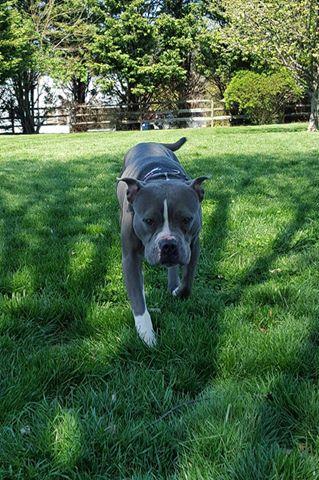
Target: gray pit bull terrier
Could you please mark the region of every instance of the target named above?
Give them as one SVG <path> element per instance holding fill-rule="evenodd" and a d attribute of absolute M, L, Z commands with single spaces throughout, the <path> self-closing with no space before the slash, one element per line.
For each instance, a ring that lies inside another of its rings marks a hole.
<path fill-rule="evenodd" d="M 147 309 L 145 298 L 142 268 L 143 256 L 152 265 L 162 265 L 168 268 L 168 289 L 174 296 L 185 297 L 190 295 L 194 275 L 199 253 L 199 234 L 202 224 L 200 203 L 203 198 L 202 182 L 209 177 L 204 176 L 191 180 L 174 154 L 186 141 L 185 137 L 173 144 L 141 143 L 129 150 L 125 156 L 121 178 L 118 178 L 117 194 L 121 210 L 122 261 L 125 281 L 133 313 L 138 334 L 147 345 L 154 347 L 156 340 L 150 315 Z M 179 265 L 183 266 L 183 277 L 181 283 L 179 279 Z"/>

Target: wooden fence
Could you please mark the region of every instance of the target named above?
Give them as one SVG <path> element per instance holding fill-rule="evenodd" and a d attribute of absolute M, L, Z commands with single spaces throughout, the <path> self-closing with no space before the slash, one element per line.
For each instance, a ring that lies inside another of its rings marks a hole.
<path fill-rule="evenodd" d="M 94 130 L 104 128 L 120 130 L 131 129 L 170 128 L 174 127 L 209 126 L 213 126 L 214 122 L 229 121 L 230 116 L 225 114 L 223 103 L 207 99 L 196 99 L 186 101 L 184 108 L 171 108 L 166 104 L 161 104 L 151 105 L 146 108 L 141 108 L 138 110 L 129 109 L 125 107 L 120 107 L 116 105 L 95 107 L 83 105 L 78 106 L 72 113 L 71 120 L 71 130 L 74 131 Z"/>
<path fill-rule="evenodd" d="M 41 122 L 41 126 L 54 126 L 52 127 L 70 125 L 70 113 L 66 109 L 60 108 L 50 108 L 49 114 L 46 109 L 42 108 L 35 108 L 35 123 Z M 6 111 L 3 116 L 0 111 L 0 133 L 20 133 L 21 127 L 21 123 L 20 121 L 14 112 L 10 112 Z"/>
<path fill-rule="evenodd" d="M 102 106 L 80 105 L 70 111 L 60 108 L 51 109 L 50 113 L 45 113 L 44 109 L 36 110 L 37 119 L 43 123 L 43 127 L 51 127 L 66 126 L 72 132 L 103 130 L 159 129 L 186 127 L 209 127 L 245 123 L 246 116 L 242 115 L 230 115 L 226 113 L 223 100 L 201 99 L 194 99 L 183 102 L 183 108 L 175 108 L 167 104 L 154 104 L 138 110 L 129 109 L 125 106 L 113 105 Z M 309 105 L 297 104 L 287 109 L 285 116 L 285 121 L 307 120 L 309 116 Z M 0 118 L 0 133 L 19 133 L 20 123 L 13 115 L 8 113 Z"/>

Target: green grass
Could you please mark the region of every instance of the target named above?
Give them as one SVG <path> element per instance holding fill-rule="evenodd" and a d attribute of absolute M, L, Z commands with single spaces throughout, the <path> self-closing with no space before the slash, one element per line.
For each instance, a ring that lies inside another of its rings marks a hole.
<path fill-rule="evenodd" d="M 0 138 L 0 479 L 69 479 L 200 480 L 319 479 L 319 317 L 319 202 L 318 135 L 305 132 L 305 125 L 282 126 L 203 129 L 186 131 L 102 133 Z M 213 179 L 206 183 L 201 257 L 192 297 L 184 302 L 168 295 L 164 270 L 146 267 L 146 295 L 160 342 L 154 350 L 146 348 L 137 337 L 122 280 L 117 201 L 115 194 L 115 179 L 120 171 L 124 152 L 139 141 L 174 141 L 185 133 L 189 141 L 178 154 L 191 176 L 211 174 Z"/>

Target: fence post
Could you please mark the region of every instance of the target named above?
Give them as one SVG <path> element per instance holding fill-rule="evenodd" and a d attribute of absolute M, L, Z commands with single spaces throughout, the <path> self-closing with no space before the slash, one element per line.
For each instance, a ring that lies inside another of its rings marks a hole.
<path fill-rule="evenodd" d="M 215 126 L 214 125 L 214 101 L 212 98 L 211 103 L 211 127 Z"/>
<path fill-rule="evenodd" d="M 11 125 L 12 134 L 15 134 L 15 116 L 14 103 L 12 99 L 10 102 L 9 110 L 9 114 Z"/>

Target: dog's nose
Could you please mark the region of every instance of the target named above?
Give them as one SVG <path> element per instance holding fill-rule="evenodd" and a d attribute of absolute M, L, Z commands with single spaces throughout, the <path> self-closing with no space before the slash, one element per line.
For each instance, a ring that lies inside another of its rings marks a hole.
<path fill-rule="evenodd" d="M 177 243 L 175 239 L 171 239 L 169 240 L 165 239 L 160 241 L 159 244 L 161 254 L 160 255 L 160 260 L 162 264 L 167 265 L 173 265 L 178 263 L 178 256 L 179 258 Z"/>
<path fill-rule="evenodd" d="M 168 242 L 164 244 L 161 249 L 161 252 L 163 256 L 169 256 L 167 257 L 173 256 L 177 254 L 177 247 L 176 243 L 169 242 L 168 244 Z"/>

